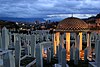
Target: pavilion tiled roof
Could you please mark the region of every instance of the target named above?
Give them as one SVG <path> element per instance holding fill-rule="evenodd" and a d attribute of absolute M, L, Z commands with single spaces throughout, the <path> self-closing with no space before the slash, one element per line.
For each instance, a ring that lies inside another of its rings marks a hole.
<path fill-rule="evenodd" d="M 68 17 L 70 18 L 66 18 L 60 22 L 57 26 L 56 30 L 60 30 L 69 31 L 81 31 L 89 29 L 88 28 L 88 27 L 87 23 L 82 20 L 78 18 L 72 17 Z"/>

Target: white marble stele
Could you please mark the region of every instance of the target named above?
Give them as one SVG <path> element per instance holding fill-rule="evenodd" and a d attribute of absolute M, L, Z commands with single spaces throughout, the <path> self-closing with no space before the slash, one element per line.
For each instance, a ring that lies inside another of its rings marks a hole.
<path fill-rule="evenodd" d="M 96 43 L 96 57 L 95 62 L 89 62 L 89 67 L 100 67 L 100 40 L 97 40 Z"/>

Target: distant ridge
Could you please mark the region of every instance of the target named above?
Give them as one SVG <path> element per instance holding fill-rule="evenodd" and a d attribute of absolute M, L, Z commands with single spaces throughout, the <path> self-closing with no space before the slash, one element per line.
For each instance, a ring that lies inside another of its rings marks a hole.
<path fill-rule="evenodd" d="M 0 20 L 10 21 L 19 22 L 33 22 L 38 20 L 42 22 L 45 21 L 43 18 L 19 18 L 7 17 L 0 17 Z"/>

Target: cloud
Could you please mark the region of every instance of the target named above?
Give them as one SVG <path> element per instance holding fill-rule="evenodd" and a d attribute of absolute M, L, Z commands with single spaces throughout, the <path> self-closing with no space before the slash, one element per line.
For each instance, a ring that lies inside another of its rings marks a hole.
<path fill-rule="evenodd" d="M 58 14 L 57 16 L 60 18 L 62 17 L 59 17 L 59 14 L 72 14 L 72 13 L 77 14 L 96 14 L 100 12 L 100 6 L 99 8 L 100 1 L 98 0 L 0 0 L 0 17 L 29 17 L 27 18 L 32 17 L 41 17 L 45 18 L 47 17 L 48 19 L 48 15 L 53 15 Z"/>
<path fill-rule="evenodd" d="M 72 16 L 75 17 L 83 19 L 83 18 L 87 18 L 92 16 L 96 16 L 96 14 L 55 14 L 51 15 L 46 15 L 49 17 L 47 18 L 43 18 L 46 20 L 57 20 L 55 21 L 60 20 L 61 20 L 65 18 L 72 17 Z"/>

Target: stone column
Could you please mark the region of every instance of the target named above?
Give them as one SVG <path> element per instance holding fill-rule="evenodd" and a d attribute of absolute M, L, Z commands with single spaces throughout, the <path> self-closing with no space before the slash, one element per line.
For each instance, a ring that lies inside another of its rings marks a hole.
<path fill-rule="evenodd" d="M 70 33 L 68 31 L 66 34 L 66 49 L 67 51 L 65 52 L 69 52 L 70 50 Z"/>
<path fill-rule="evenodd" d="M 3 26 L 2 33 L 2 43 L 1 47 L 3 50 L 7 50 L 8 49 L 9 41 L 8 31 L 5 26 L 4 28 Z"/>
<path fill-rule="evenodd" d="M 21 40 L 19 35 L 17 35 L 17 38 L 15 48 L 15 67 L 20 67 L 20 63 L 21 51 Z"/>
<path fill-rule="evenodd" d="M 62 48 L 61 53 L 61 65 L 62 67 L 66 67 L 66 49 L 64 48 Z"/>
<path fill-rule="evenodd" d="M 14 57 L 10 51 L 7 51 L 7 52 L 3 54 L 3 67 L 15 67 L 15 63 L 13 62 L 15 62 Z"/>
<path fill-rule="evenodd" d="M 88 53 L 88 57 L 91 53 L 91 33 L 89 31 L 87 34 L 87 43 Z"/>
<path fill-rule="evenodd" d="M 43 67 L 43 63 L 42 54 L 42 45 L 41 44 L 37 44 L 36 47 L 36 67 Z"/>
<path fill-rule="evenodd" d="M 58 32 L 56 32 L 56 43 L 57 41 L 56 45 L 58 46 L 60 43 L 60 33 Z"/>
<path fill-rule="evenodd" d="M 79 49 L 81 52 L 82 48 L 82 32 L 79 33 L 80 38 L 79 47 L 80 45 Z"/>
<path fill-rule="evenodd" d="M 31 56 L 34 57 L 35 57 L 35 53 L 36 43 L 36 36 L 35 35 L 31 35 L 31 45 L 30 43 L 31 49 Z"/>

